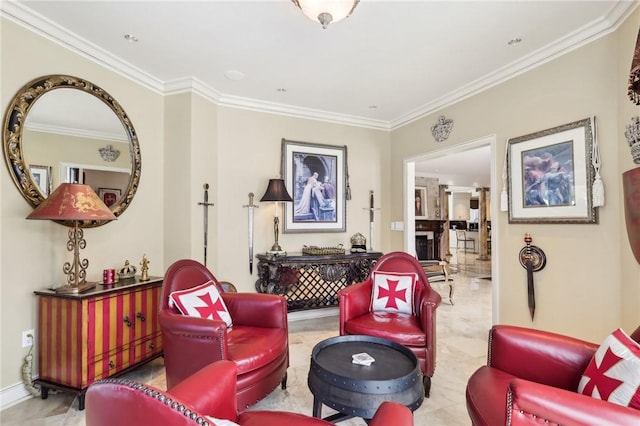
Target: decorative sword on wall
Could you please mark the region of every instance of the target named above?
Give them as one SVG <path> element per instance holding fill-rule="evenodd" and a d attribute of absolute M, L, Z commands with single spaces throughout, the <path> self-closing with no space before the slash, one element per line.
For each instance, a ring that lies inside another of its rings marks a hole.
<path fill-rule="evenodd" d="M 532 238 L 530 234 L 526 232 L 524 239 L 526 246 L 521 249 L 519 255 L 520 263 L 527 271 L 527 282 L 528 304 L 530 314 L 533 322 L 535 311 L 535 294 L 533 273 L 542 270 L 546 265 L 546 255 L 539 247 L 532 245 Z"/>
<path fill-rule="evenodd" d="M 248 195 L 249 197 L 249 204 L 242 207 L 248 208 L 248 237 L 249 259 L 249 266 L 250 274 L 252 274 L 253 266 L 253 257 L 254 244 L 253 240 L 254 232 L 254 208 L 258 208 L 260 206 L 254 205 L 254 193 L 250 192 Z"/>
<path fill-rule="evenodd" d="M 364 210 L 369 210 L 370 227 L 369 248 L 370 251 L 374 251 L 374 216 L 375 210 L 379 210 L 378 208 L 374 208 L 374 191 L 370 189 L 369 196 L 369 202 L 370 206 L 368 208 L 364 208 Z"/>
<path fill-rule="evenodd" d="M 208 198 L 208 194 L 209 184 L 205 183 L 203 186 L 204 190 L 204 202 L 198 202 L 198 205 L 204 206 L 204 219 L 203 223 L 204 227 L 204 266 L 208 265 L 207 264 L 207 258 L 208 236 L 208 206 L 214 206 L 214 203 L 209 203 Z"/>

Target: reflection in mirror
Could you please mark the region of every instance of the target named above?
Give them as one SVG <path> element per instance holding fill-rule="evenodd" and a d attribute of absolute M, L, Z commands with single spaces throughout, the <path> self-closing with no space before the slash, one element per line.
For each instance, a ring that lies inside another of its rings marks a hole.
<path fill-rule="evenodd" d="M 131 157 L 129 153 L 129 143 L 123 126 L 113 112 L 99 99 L 85 92 L 66 88 L 46 93 L 34 103 L 25 122 L 23 137 L 23 150 L 24 160 L 33 174 L 32 165 L 49 163 L 52 168 L 52 190 L 62 182 L 88 184 L 98 193 L 101 188 L 117 188 L 122 195 L 128 186 L 131 170 Z M 109 156 L 102 156 L 100 150 L 108 146 L 113 154 Z M 92 172 L 87 180 L 85 177 L 87 171 L 100 171 L 99 175 Z M 75 175 L 69 172 L 73 169 L 84 171 Z"/>
<path fill-rule="evenodd" d="M 84 80 L 68 76 L 54 75 L 36 79 L 24 86 L 16 96 L 6 113 L 3 131 L 5 159 L 16 184 L 27 201 L 35 207 L 54 189 L 62 182 L 87 183 L 106 201 L 117 217 L 128 207 L 137 189 L 140 175 L 140 152 L 136 133 L 128 117 L 117 102 L 102 89 Z M 103 224 L 86 222 L 83 226 L 94 226 Z"/>

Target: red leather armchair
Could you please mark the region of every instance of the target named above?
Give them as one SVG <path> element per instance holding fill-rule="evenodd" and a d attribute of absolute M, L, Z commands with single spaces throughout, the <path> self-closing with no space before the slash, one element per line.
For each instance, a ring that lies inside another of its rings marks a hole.
<path fill-rule="evenodd" d="M 197 261 L 185 259 L 176 262 L 168 268 L 164 279 L 159 310 L 159 322 L 162 332 L 167 384 L 169 390 L 205 366 L 219 360 L 230 360 L 236 363 L 238 372 L 237 385 L 237 405 L 242 410 L 260 400 L 280 384 L 286 388 L 286 372 L 289 362 L 287 308 L 286 300 L 280 296 L 251 293 L 224 293 L 219 283 L 210 271 Z M 184 316 L 180 314 L 175 307 L 169 306 L 169 296 L 173 291 L 187 289 L 208 281 L 214 281 L 234 323 L 229 329 L 223 321 Z"/>
<path fill-rule="evenodd" d="M 490 330 L 487 366 L 479 367 L 468 380 L 466 392 L 467 409 L 473 425 L 480 426 L 549 424 L 578 425 L 640 425 L 640 411 L 586 396 L 576 392 L 580 378 L 600 344 L 585 341 L 549 332 L 512 326 L 496 325 Z M 630 336 L 636 341 L 640 341 L 640 327 Z"/>
<path fill-rule="evenodd" d="M 368 335 L 384 338 L 406 346 L 414 352 L 418 358 L 423 376 L 425 396 L 429 397 L 431 382 L 435 367 L 436 343 L 436 310 L 441 301 L 440 295 L 432 289 L 422 267 L 414 257 L 404 252 L 393 252 L 382 256 L 374 266 L 368 279 L 363 282 L 354 284 L 338 292 L 339 300 L 339 313 L 340 335 Z M 418 280 L 414 294 L 414 315 L 391 313 L 371 312 L 370 308 L 372 289 L 373 285 L 372 280 L 373 271 L 396 272 L 416 272 Z"/>
<path fill-rule="evenodd" d="M 220 361 L 208 365 L 166 392 L 148 385 L 127 379 L 113 378 L 95 382 L 89 388 L 86 395 L 86 426 L 136 425 L 193 426 L 216 425 L 207 416 L 231 421 L 243 426 L 322 426 L 331 424 L 322 420 L 295 413 L 272 411 L 246 411 L 237 415 L 236 394 L 237 367 L 232 361 Z M 408 408 L 397 403 L 385 402 L 380 406 L 369 426 L 413 426 L 413 416 Z"/>

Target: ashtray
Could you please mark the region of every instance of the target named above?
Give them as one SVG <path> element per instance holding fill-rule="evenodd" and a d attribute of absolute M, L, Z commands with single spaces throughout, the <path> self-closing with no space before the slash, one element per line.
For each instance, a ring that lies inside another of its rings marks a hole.
<path fill-rule="evenodd" d="M 361 365 L 369 366 L 376 360 L 368 354 L 366 353 L 359 353 L 357 354 L 352 355 L 352 363 L 358 364 Z"/>

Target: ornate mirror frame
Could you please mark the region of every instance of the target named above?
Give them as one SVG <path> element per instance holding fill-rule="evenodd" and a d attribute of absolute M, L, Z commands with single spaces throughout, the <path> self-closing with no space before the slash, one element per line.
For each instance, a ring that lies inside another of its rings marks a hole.
<path fill-rule="evenodd" d="M 122 124 L 130 143 L 130 151 L 132 167 L 128 187 L 117 202 L 110 207 L 116 217 L 122 214 L 130 204 L 138 188 L 141 172 L 141 159 L 140 148 L 136 132 L 127 114 L 113 97 L 103 89 L 88 81 L 76 77 L 65 75 L 48 75 L 34 79 L 21 88 L 13 99 L 6 112 L 3 127 L 3 148 L 5 160 L 11 176 L 18 189 L 27 202 L 35 209 L 45 198 L 32 178 L 24 158 L 23 147 L 23 132 L 28 113 L 35 102 L 45 94 L 55 90 L 64 88 L 80 90 L 98 98 L 108 106 L 116 115 Z M 79 226 L 86 227 L 101 226 L 107 222 L 85 221 Z M 74 226 L 71 222 L 61 222 L 67 226 Z"/>

